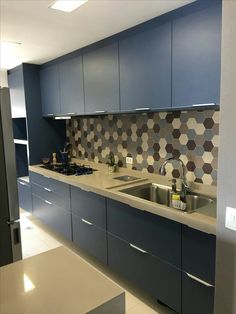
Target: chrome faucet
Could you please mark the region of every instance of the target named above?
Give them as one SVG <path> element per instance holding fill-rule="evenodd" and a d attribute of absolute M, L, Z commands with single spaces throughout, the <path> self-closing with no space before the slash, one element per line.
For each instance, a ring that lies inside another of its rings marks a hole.
<path fill-rule="evenodd" d="M 166 175 L 166 168 L 167 163 L 174 161 L 176 161 L 181 165 L 182 169 L 182 177 L 181 192 L 185 195 L 191 191 L 191 189 L 187 182 L 186 177 L 186 167 L 182 160 L 178 158 L 174 157 L 169 157 L 171 158 L 166 159 L 159 169 L 159 173 L 164 176 L 165 175 Z"/>

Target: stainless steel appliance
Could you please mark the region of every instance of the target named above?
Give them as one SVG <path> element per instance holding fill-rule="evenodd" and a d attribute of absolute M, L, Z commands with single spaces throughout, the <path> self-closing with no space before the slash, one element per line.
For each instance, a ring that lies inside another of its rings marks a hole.
<path fill-rule="evenodd" d="M 20 231 L 19 212 L 18 197 L 17 184 L 16 171 L 15 150 L 13 138 L 13 133 L 11 113 L 10 97 L 8 88 L 0 88 L 0 266 L 6 265 L 22 258 L 21 239 Z"/>

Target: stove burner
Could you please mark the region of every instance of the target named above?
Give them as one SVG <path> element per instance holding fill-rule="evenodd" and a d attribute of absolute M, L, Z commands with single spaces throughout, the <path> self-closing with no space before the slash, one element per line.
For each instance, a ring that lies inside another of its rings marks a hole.
<path fill-rule="evenodd" d="M 88 175 L 94 173 L 92 172 L 97 170 L 92 168 L 88 165 L 82 165 L 73 163 L 61 164 L 53 164 L 49 163 L 51 164 L 41 166 L 42 168 L 60 173 L 68 176 L 70 175 L 74 175 L 78 176 L 83 175 Z"/>

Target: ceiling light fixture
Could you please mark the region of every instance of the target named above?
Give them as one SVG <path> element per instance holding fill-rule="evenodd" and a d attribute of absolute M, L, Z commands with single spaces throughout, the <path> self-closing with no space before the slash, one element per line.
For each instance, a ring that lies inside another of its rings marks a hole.
<path fill-rule="evenodd" d="M 89 0 L 76 0 L 72 1 L 68 0 L 61 1 L 63 0 L 59 0 L 52 4 L 49 8 L 58 10 L 66 12 L 71 12 L 73 11 L 88 1 Z"/>
<path fill-rule="evenodd" d="M 22 43 L 7 41 L 1 41 L 0 44 L 0 68 L 3 69 L 9 69 L 18 65 L 22 62 L 20 53 L 19 48 L 21 44 Z"/>

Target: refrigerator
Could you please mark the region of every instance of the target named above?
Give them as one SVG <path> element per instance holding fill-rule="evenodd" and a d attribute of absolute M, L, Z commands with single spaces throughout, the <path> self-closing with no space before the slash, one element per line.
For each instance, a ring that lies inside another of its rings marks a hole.
<path fill-rule="evenodd" d="M 19 207 L 16 171 L 15 150 L 13 136 L 13 132 L 9 88 L 0 88 L 0 267 L 18 260 L 22 259 L 21 236 L 20 232 Z"/>

